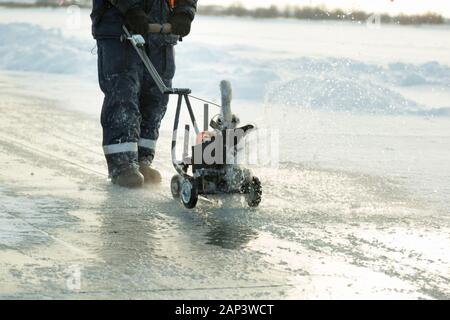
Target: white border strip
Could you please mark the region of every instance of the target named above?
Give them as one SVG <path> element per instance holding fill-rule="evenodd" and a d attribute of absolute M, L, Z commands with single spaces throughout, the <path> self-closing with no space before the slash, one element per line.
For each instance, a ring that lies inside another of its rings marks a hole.
<path fill-rule="evenodd" d="M 140 140 L 139 138 L 138 146 L 140 147 L 154 150 L 156 147 L 156 140 L 146 139 L 141 138 Z"/>
<path fill-rule="evenodd" d="M 137 143 L 133 142 L 128 142 L 130 143 L 123 143 L 103 146 L 104 154 L 107 155 L 120 153 L 129 152 L 137 152 L 138 148 Z"/>

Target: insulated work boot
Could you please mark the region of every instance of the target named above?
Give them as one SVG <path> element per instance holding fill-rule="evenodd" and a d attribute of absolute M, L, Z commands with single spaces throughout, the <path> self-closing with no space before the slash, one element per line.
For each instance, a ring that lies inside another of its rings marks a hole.
<path fill-rule="evenodd" d="M 147 184 L 156 184 L 161 182 L 162 180 L 161 174 L 155 169 L 151 168 L 151 166 L 150 162 L 146 161 L 141 161 L 139 164 L 139 169 L 140 173 L 144 176 L 144 182 Z"/>
<path fill-rule="evenodd" d="M 112 183 L 123 187 L 130 188 L 138 188 L 143 186 L 144 182 L 144 178 L 137 168 L 129 168 L 131 169 L 127 169 L 122 172 L 117 176 L 112 178 Z"/>

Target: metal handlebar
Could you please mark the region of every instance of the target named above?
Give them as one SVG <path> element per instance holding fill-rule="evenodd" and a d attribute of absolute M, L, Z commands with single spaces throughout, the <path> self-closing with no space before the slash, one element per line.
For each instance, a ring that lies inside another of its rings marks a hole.
<path fill-rule="evenodd" d="M 172 25 L 168 23 L 164 23 L 166 24 L 149 24 L 148 31 L 150 33 L 151 33 L 170 34 L 172 31 Z"/>
<path fill-rule="evenodd" d="M 122 27 L 125 33 L 126 38 L 132 45 L 135 49 L 153 79 L 161 92 L 161 93 L 166 94 L 179 94 L 183 95 L 192 93 L 190 89 L 168 88 L 155 68 L 149 58 L 146 52 L 145 47 L 145 40 L 143 36 L 139 34 L 131 34 L 125 25 Z M 155 26 L 159 26 L 158 34 L 166 25 L 167 30 L 170 31 L 171 27 L 169 29 L 170 24 L 160 25 L 155 25 L 149 24 L 149 30 L 153 28 L 156 31 Z"/>

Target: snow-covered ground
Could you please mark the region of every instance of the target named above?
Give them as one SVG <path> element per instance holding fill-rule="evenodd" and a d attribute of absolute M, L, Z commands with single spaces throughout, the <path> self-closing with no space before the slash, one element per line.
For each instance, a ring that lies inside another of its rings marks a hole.
<path fill-rule="evenodd" d="M 450 290 L 450 90 L 450 28 L 446 26 L 407 27 L 383 25 L 379 28 L 349 23 L 197 17 L 191 36 L 178 46 L 176 86 L 190 86 L 196 95 L 219 101 L 218 82 L 227 77 L 234 85 L 234 109 L 244 121 L 250 121 L 279 133 L 279 166 L 255 168 L 265 187 L 260 209 L 250 211 L 239 203 L 202 203 L 190 213 L 169 198 L 168 181 L 173 173 L 170 164 L 170 128 L 173 117 L 173 101 L 165 119 L 157 163 L 166 179 L 161 187 L 130 192 L 110 186 L 103 176 L 105 166 L 100 147 L 101 133 L 98 121 L 102 98 L 96 83 L 95 42 L 90 38 L 89 12 L 81 9 L 79 21 L 64 9 L 0 9 L 0 107 L 2 115 L 0 122 L 0 297 L 124 297 L 233 298 L 450 298 Z M 81 270 L 81 290 L 73 290 L 66 284 L 73 270 Z"/>

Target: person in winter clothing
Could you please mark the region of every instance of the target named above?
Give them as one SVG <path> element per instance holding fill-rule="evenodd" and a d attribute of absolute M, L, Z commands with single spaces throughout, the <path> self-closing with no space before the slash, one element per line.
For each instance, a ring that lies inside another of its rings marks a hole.
<path fill-rule="evenodd" d="M 137 54 L 131 44 L 122 37 L 124 32 L 121 26 L 125 25 L 132 33 L 143 35 L 146 40 L 146 52 L 167 86 L 170 87 L 175 71 L 174 46 L 180 38 L 188 35 L 196 12 L 197 0 L 93 0 L 92 22 L 92 33 L 97 42 L 98 52 L 98 71 L 99 85 L 105 96 L 102 109 L 101 122 L 103 129 L 103 147 L 108 167 L 109 175 L 113 183 L 127 187 L 139 187 L 145 183 L 159 182 L 161 178 L 159 172 L 151 167 L 159 134 L 160 123 L 165 114 L 168 102 L 168 96 L 161 93 Z M 149 23 L 170 23 L 172 27 L 172 34 L 148 34 Z"/>

